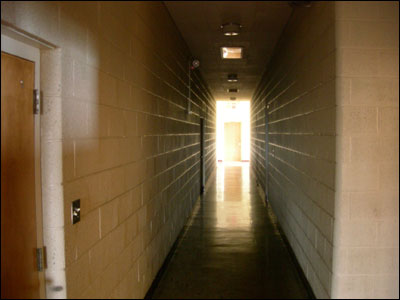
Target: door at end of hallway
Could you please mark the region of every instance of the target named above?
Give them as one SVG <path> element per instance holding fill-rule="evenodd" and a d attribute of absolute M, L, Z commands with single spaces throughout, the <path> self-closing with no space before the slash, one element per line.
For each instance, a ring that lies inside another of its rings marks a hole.
<path fill-rule="evenodd" d="M 224 161 L 241 161 L 241 122 L 225 122 L 224 125 Z"/>

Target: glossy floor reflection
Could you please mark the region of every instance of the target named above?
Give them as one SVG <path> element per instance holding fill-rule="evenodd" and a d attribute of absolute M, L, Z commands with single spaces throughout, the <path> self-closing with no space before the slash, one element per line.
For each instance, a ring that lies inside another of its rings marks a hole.
<path fill-rule="evenodd" d="M 216 179 L 208 189 L 203 198 L 195 209 L 192 220 L 188 225 L 187 230 L 176 250 L 153 294 L 153 298 L 307 298 L 308 295 L 273 220 L 270 216 L 271 212 L 264 206 L 262 199 L 258 195 L 254 178 L 250 178 L 248 163 L 237 163 L 223 164 L 219 163 Z"/>

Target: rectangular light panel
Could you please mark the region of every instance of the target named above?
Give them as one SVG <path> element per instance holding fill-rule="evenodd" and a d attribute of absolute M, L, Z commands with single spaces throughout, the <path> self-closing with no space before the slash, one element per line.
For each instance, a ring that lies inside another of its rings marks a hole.
<path fill-rule="evenodd" d="M 242 52 L 243 48 L 241 47 L 221 47 L 221 55 L 222 59 L 242 59 Z"/>

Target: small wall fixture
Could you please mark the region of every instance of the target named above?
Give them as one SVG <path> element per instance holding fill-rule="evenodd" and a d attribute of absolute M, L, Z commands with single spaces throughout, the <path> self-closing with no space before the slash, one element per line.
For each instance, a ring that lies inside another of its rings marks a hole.
<path fill-rule="evenodd" d="M 228 23 L 221 25 L 221 27 L 222 30 L 224 35 L 227 36 L 236 36 L 240 34 L 240 30 L 242 27 L 242 25 L 235 23 Z"/>
<path fill-rule="evenodd" d="M 230 82 L 238 82 L 237 74 L 228 74 L 228 78 L 227 81 Z"/>
<path fill-rule="evenodd" d="M 194 59 L 191 64 L 191 67 L 190 67 L 192 70 L 199 67 L 200 65 L 200 61 L 198 59 Z"/>

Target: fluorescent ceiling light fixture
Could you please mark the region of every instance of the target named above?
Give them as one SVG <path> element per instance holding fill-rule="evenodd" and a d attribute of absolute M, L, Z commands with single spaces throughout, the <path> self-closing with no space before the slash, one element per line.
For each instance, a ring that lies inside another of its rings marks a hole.
<path fill-rule="evenodd" d="M 221 47 L 221 55 L 222 59 L 242 59 L 242 52 L 243 48 L 241 47 Z"/>
<path fill-rule="evenodd" d="M 229 23 L 221 25 L 221 29 L 222 29 L 224 35 L 227 36 L 236 36 L 240 34 L 240 28 L 243 27 L 239 24 L 235 23 Z"/>

